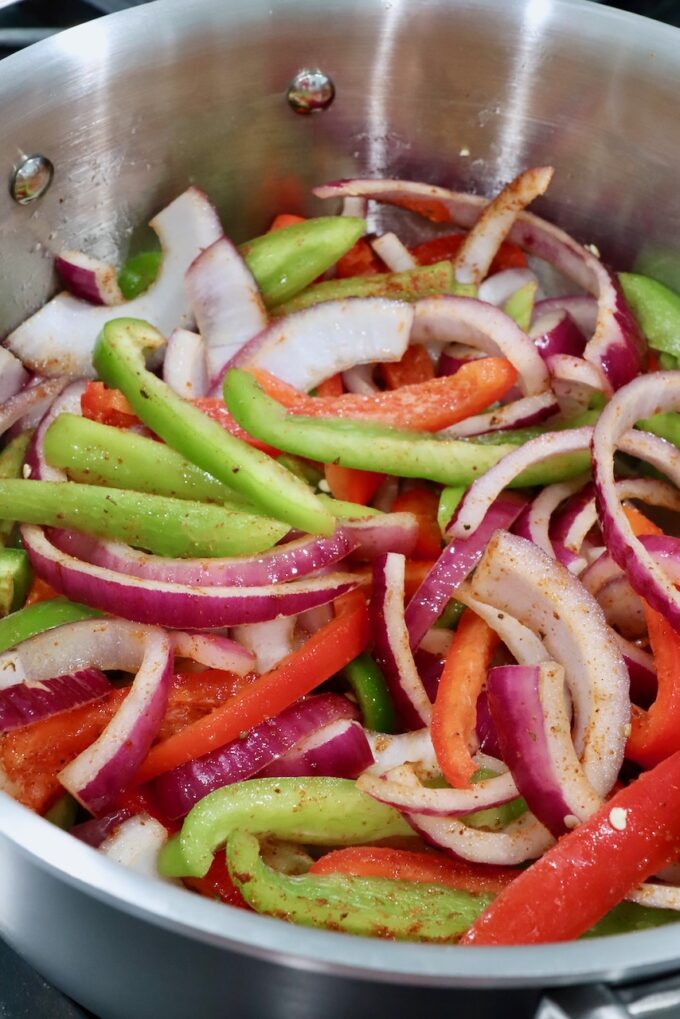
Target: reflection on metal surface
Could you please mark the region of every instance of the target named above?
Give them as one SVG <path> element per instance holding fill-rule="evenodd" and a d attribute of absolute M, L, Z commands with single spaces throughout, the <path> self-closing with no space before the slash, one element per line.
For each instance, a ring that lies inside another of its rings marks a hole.
<path fill-rule="evenodd" d="M 27 205 L 39 198 L 47 191 L 53 179 L 54 169 L 52 162 L 46 156 L 35 154 L 24 158 L 14 171 L 10 184 L 10 192 L 14 200 L 21 205 Z"/>
<path fill-rule="evenodd" d="M 305 115 L 326 110 L 331 104 L 335 96 L 335 87 L 330 77 L 319 69 L 304 69 L 297 74 L 289 86 L 287 92 L 287 101 L 293 111 L 299 114 Z"/>

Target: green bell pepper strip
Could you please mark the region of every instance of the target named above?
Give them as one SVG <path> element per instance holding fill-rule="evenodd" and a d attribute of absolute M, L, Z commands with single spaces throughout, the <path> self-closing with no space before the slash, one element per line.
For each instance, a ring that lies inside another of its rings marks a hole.
<path fill-rule="evenodd" d="M 465 609 L 464 605 L 452 598 L 447 604 L 438 618 L 433 625 L 438 629 L 455 629 Z"/>
<path fill-rule="evenodd" d="M 185 819 L 181 831 L 162 848 L 158 864 L 160 873 L 166 876 L 204 876 L 210 868 L 215 851 L 222 847 L 235 829 L 243 829 L 257 835 L 267 835 L 295 842 L 328 846 L 362 844 L 397 836 L 413 837 L 413 831 L 397 810 L 376 801 L 358 789 L 352 780 L 306 776 L 302 778 L 254 779 L 227 786 L 210 793 L 195 805 Z"/>
<path fill-rule="evenodd" d="M 239 250 L 255 279 L 266 305 L 272 306 L 288 299 L 311 283 L 329 268 L 352 247 L 365 231 L 366 225 L 364 219 L 352 217 L 318 217 L 263 235 L 241 245 Z M 118 276 L 118 284 L 125 298 L 132 299 L 147 289 L 157 277 L 162 261 L 162 251 L 148 251 L 137 254 L 126 261 Z"/>
<path fill-rule="evenodd" d="M 380 669 L 372 657 L 364 652 L 343 668 L 343 674 L 352 688 L 362 714 L 363 723 L 365 727 L 376 732 L 391 733 L 396 732 L 396 712 L 385 679 Z"/>
<path fill-rule="evenodd" d="M 67 482 L 48 482 L 24 480 L 0 480 L 0 519 L 17 519 L 23 523 L 75 529 L 99 537 L 121 541 L 156 554 L 174 557 L 213 557 L 256 553 L 271 547 L 284 536 L 288 528 L 278 521 L 235 511 L 219 506 L 111 488 Z"/>
<path fill-rule="evenodd" d="M 467 486 L 517 446 L 510 444 L 483 446 L 465 440 L 443 439 L 362 421 L 314 419 L 288 413 L 274 400 L 266 395 L 253 376 L 239 369 L 231 369 L 224 379 L 224 397 L 231 414 L 249 433 L 290 452 L 319 461 L 404 477 L 416 477 L 452 486 Z M 588 469 L 591 454 L 585 452 L 559 456 L 529 469 L 514 480 L 511 487 L 522 487 L 549 484 L 571 478 Z"/>
<path fill-rule="evenodd" d="M 647 431 L 668 441 L 680 448 L 680 414 L 671 411 L 658 414 L 646 419 L 642 419 L 636 423 L 636 428 Z"/>
<path fill-rule="evenodd" d="M 289 314 L 324 302 L 354 297 L 380 297 L 411 302 L 430 296 L 445 294 L 460 294 L 464 296 L 476 296 L 476 287 L 466 284 L 459 284 L 455 278 L 452 261 L 444 261 L 435 264 L 392 273 L 383 273 L 330 280 L 315 284 L 291 299 L 274 307 L 273 314 Z"/>
<path fill-rule="evenodd" d="M 437 512 L 437 522 L 443 535 L 466 491 L 466 486 L 449 486 L 442 489 L 440 496 Z"/>
<path fill-rule="evenodd" d="M 211 502 L 259 515 L 259 511 L 242 496 L 188 461 L 168 445 L 130 431 L 100 423 L 80 416 L 63 413 L 52 422 L 44 437 L 44 453 L 49 464 L 63 470 L 74 481 L 204 502 Z"/>
<path fill-rule="evenodd" d="M 44 815 L 45 819 L 56 826 L 68 832 L 75 823 L 77 814 L 78 804 L 76 800 L 68 794 L 63 794 Z"/>
<path fill-rule="evenodd" d="M 366 223 L 362 218 L 338 216 L 313 218 L 261 236 L 240 246 L 239 250 L 255 279 L 267 307 L 278 306 L 306 287 L 329 268 L 352 247 L 365 231 Z"/>
<path fill-rule="evenodd" d="M 637 321 L 649 344 L 653 349 L 680 357 L 680 295 L 656 280 L 638 274 L 628 273 L 620 273 L 619 278 L 625 296 Z"/>
<path fill-rule="evenodd" d="M 525 813 L 528 808 L 525 800 L 520 796 L 499 806 L 485 809 L 464 816 L 460 819 L 469 827 L 494 831 L 500 831 Z M 472 776 L 470 781 L 473 783 L 496 777 L 498 773 L 488 768 L 480 768 Z"/>
<path fill-rule="evenodd" d="M 32 579 L 32 572 L 27 554 L 23 549 L 15 548 L 0 548 L 0 616 L 5 616 L 19 609 L 25 601 Z"/>
<path fill-rule="evenodd" d="M 118 388 L 123 392 L 141 420 L 172 447 L 192 462 L 222 482 L 239 491 L 259 507 L 295 527 L 309 533 L 332 534 L 335 527 L 334 519 L 306 484 L 267 455 L 229 434 L 218 424 L 179 396 L 145 367 L 144 352 L 162 347 L 165 341 L 158 331 L 146 323 L 132 319 L 116 319 L 106 324 L 96 343 L 93 360 L 96 371 L 107 384 Z"/>
<path fill-rule="evenodd" d="M 381 511 L 372 507 L 336 499 L 326 494 L 320 493 L 317 497 L 322 504 L 336 517 L 342 519 L 357 520 L 384 515 Z"/>
<path fill-rule="evenodd" d="M 0 453 L 0 479 L 9 479 L 21 477 L 25 455 L 33 432 L 24 432 L 10 441 Z M 6 545 L 12 535 L 15 522 L 11 520 L 2 520 L 0 524 L 0 546 Z"/>
<path fill-rule="evenodd" d="M 613 909 L 587 932 L 582 935 L 582 939 L 588 939 L 625 933 L 633 931 L 646 930 L 680 921 L 680 916 L 677 911 L 642 906 L 636 903 L 622 902 Z"/>
<path fill-rule="evenodd" d="M 536 282 L 530 281 L 520 288 L 507 299 L 503 306 L 503 311 L 516 322 L 523 331 L 527 332 L 531 324 L 537 287 Z"/>
<path fill-rule="evenodd" d="M 316 465 L 305 459 L 289 454 L 284 453 L 278 457 L 279 464 L 298 477 L 307 484 L 315 488 L 323 478 L 323 474 Z"/>
<path fill-rule="evenodd" d="M 577 428 L 595 424 L 599 418 L 600 410 L 589 410 L 570 418 L 554 423 L 550 422 L 542 426 L 536 426 L 519 429 L 511 429 L 503 431 L 490 432 L 467 439 L 467 442 L 477 445 L 501 445 L 507 443 L 515 445 L 521 445 L 530 440 L 549 431 L 560 431 L 572 428 Z"/>
<path fill-rule="evenodd" d="M 306 926 L 330 929 L 359 935 L 386 937 L 391 939 L 451 943 L 464 933 L 491 901 L 492 895 L 476 895 L 437 885 L 378 878 L 353 877 L 342 874 L 289 876 L 267 867 L 261 857 L 257 839 L 246 831 L 235 831 L 228 840 L 227 857 L 230 876 L 250 906 L 257 911 Z"/>
<path fill-rule="evenodd" d="M 162 264 L 163 256 L 161 250 L 152 250 L 141 252 L 128 258 L 119 272 L 118 277 L 118 285 L 125 299 L 132 300 L 148 289 L 155 280 Z"/>
<path fill-rule="evenodd" d="M 55 598 L 21 608 L 0 620 L 0 653 L 38 634 L 65 624 L 103 616 L 101 612 L 63 598 Z"/>

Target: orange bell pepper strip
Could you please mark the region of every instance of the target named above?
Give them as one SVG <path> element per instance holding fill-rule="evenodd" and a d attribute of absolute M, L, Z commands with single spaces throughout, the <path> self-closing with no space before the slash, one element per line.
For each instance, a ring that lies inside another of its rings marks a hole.
<path fill-rule="evenodd" d="M 680 635 L 670 624 L 662 614 L 654 610 L 643 599 L 643 604 L 651 647 L 655 661 L 657 676 L 657 689 L 656 698 L 647 711 L 633 704 L 631 722 L 631 730 L 626 749 L 626 757 L 646 768 L 652 767 L 680 749 Z M 635 506 L 627 505 L 624 510 L 632 529 L 637 536 L 648 534 L 662 535 L 662 529 L 647 519 Z"/>
<path fill-rule="evenodd" d="M 305 221 L 305 217 L 294 214 L 286 213 L 281 213 L 275 217 L 270 226 L 268 232 L 274 232 L 292 225 L 303 222 Z"/>
<path fill-rule="evenodd" d="M 24 604 L 27 607 L 44 601 L 51 600 L 59 596 L 57 592 L 49 585 L 44 581 L 38 577 L 34 577 L 28 595 Z"/>
<path fill-rule="evenodd" d="M 374 877 L 442 885 L 473 893 L 500 893 L 521 872 L 511 867 L 484 865 L 449 858 L 433 852 L 421 852 L 384 846 L 354 846 L 329 852 L 315 862 L 309 870 L 310 874 L 327 874 L 338 873 L 360 877 Z"/>
<path fill-rule="evenodd" d="M 411 385 L 432 380 L 435 376 L 434 365 L 426 349 L 420 343 L 409 346 L 400 361 L 391 363 L 385 362 L 380 365 L 380 373 L 388 389 L 396 389 L 406 385 Z"/>
<path fill-rule="evenodd" d="M 345 467 L 335 464 L 325 464 L 324 469 L 325 478 L 332 495 L 337 499 L 362 505 L 367 505 L 376 493 L 385 478 L 384 474 Z"/>
<path fill-rule="evenodd" d="M 368 395 L 347 393 L 336 398 L 312 397 L 299 392 L 269 373 L 260 369 L 249 369 L 266 393 L 291 412 L 309 417 L 324 417 L 374 421 L 404 429 L 432 432 L 440 430 L 481 412 L 508 392 L 518 378 L 515 368 L 504 358 L 486 357 L 465 363 L 455 374 L 389 391 L 381 391 Z"/>
<path fill-rule="evenodd" d="M 183 882 L 186 887 L 208 898 L 221 901 L 225 904 L 248 910 L 250 909 L 239 891 L 233 883 L 228 870 L 225 852 L 215 854 L 211 868 L 203 878 L 191 877 L 184 877 Z"/>
<path fill-rule="evenodd" d="M 493 655 L 500 642 L 497 635 L 484 620 L 468 609 L 462 615 L 450 646 L 440 680 L 431 721 L 431 737 L 437 760 L 444 776 L 453 787 L 469 788 L 471 777 L 477 769 L 468 748 L 470 738 L 475 728 L 477 700 L 483 688 Z"/>
<path fill-rule="evenodd" d="M 320 397 L 335 397 L 343 395 L 345 391 L 341 372 L 334 375 L 318 384 L 316 388 L 316 394 Z"/>
<path fill-rule="evenodd" d="M 217 423 L 226 431 L 257 449 L 271 456 L 276 457 L 280 456 L 280 451 L 252 436 L 241 427 L 232 416 L 221 398 L 201 397 L 190 402 Z"/>
<path fill-rule="evenodd" d="M 680 751 L 649 770 L 602 805 L 595 814 L 564 836 L 535 863 L 519 875 L 478 918 L 459 942 L 463 945 L 519 945 L 557 942 L 575 939 L 588 930 L 638 885 L 680 856 Z"/>
<path fill-rule="evenodd" d="M 350 250 L 337 261 L 336 268 L 336 278 L 342 278 L 369 275 L 386 272 L 387 268 L 368 242 L 361 237 Z"/>
<path fill-rule="evenodd" d="M 81 397 L 81 410 L 84 417 L 111 426 L 123 428 L 128 428 L 141 423 L 125 396 L 120 390 L 107 387 L 101 381 L 88 382 L 86 388 Z"/>
<path fill-rule="evenodd" d="M 263 674 L 210 714 L 189 725 L 180 732 L 152 748 L 137 774 L 136 781 L 142 783 L 181 765 L 231 741 L 267 719 L 273 717 L 336 673 L 363 650 L 368 640 L 368 615 L 365 600 L 361 598 L 350 611 L 337 616 L 313 635 L 298 649 L 284 659 L 272 670 Z"/>
<path fill-rule="evenodd" d="M 467 235 L 462 233 L 433 238 L 409 249 L 411 253 L 419 265 L 431 265 L 443 260 L 455 258 Z M 526 256 L 520 248 L 508 241 L 503 241 L 490 267 L 490 275 L 510 268 L 524 268 L 528 265 Z"/>
<path fill-rule="evenodd" d="M 423 486 L 414 486 L 396 497 L 391 508 L 391 512 L 410 512 L 415 515 L 418 525 L 418 535 L 416 544 L 411 554 L 414 559 L 436 559 L 442 551 L 442 536 L 437 520 L 439 497 L 433 489 Z"/>

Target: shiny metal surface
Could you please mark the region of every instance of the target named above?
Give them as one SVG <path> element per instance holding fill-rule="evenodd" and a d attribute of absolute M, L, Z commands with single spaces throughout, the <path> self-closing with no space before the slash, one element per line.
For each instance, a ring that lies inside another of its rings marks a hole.
<path fill-rule="evenodd" d="M 41 201 L 22 208 L 0 187 L 0 331 L 7 331 L 44 300 L 54 284 L 49 253 L 61 247 L 83 248 L 98 257 L 119 258 L 142 236 L 136 228 L 192 181 L 218 202 L 227 231 L 238 241 L 265 228 L 274 212 L 319 209 L 308 198 L 310 184 L 353 174 L 405 176 L 489 193 L 529 164 L 549 161 L 557 167 L 555 183 L 541 209 L 624 267 L 645 251 L 673 249 L 680 231 L 680 190 L 675 177 L 680 155 L 680 38 L 674 29 L 573 0 L 418 0 L 295 0 L 216 3 L 212 0 L 165 0 L 77 28 L 0 63 L 0 166 L 7 182 L 22 156 L 40 151 L 55 164 L 54 182 Z M 422 987 L 513 988 L 650 974 L 678 966 L 679 938 L 673 927 L 594 943 L 527 949 L 457 949 L 384 943 L 289 927 L 273 920 L 232 910 L 122 870 L 0 795 L 0 932 L 53 982 L 106 1017 L 217 1015 L 257 1016 L 405 1015 L 425 1008 Z M 331 108 L 313 117 L 296 117 L 286 102 L 286 89 L 299 70 L 318 67 L 332 77 L 337 93 Z M 441 990 L 428 993 L 428 1015 L 450 1014 L 451 999 Z M 475 1000 L 475 1013 L 483 1017 L 486 997 Z M 417 228 L 402 212 L 403 230 Z"/>

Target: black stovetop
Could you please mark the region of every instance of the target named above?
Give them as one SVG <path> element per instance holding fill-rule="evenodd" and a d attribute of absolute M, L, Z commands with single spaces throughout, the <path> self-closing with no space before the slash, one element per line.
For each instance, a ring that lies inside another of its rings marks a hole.
<path fill-rule="evenodd" d="M 142 4 L 148 0 L 0 0 L 0 58 L 56 32 L 106 14 Z M 0 1019 L 85 1019 L 89 1014 L 54 989 L 0 940 Z M 680 0 L 622 0 L 608 5 L 658 19 L 680 28 Z"/>

